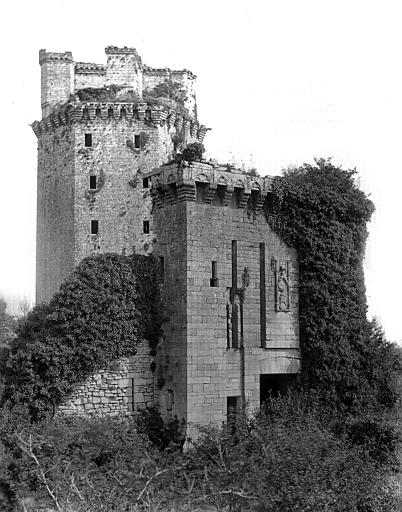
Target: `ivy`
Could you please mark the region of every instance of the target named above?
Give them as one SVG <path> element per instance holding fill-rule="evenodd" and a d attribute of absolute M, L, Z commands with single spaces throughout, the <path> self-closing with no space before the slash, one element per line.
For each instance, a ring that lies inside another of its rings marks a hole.
<path fill-rule="evenodd" d="M 273 193 L 270 197 L 265 212 L 268 223 L 289 245 L 297 248 L 299 259 L 300 338 L 302 357 L 302 383 L 307 388 L 319 388 L 325 393 L 326 397 L 340 409 L 350 411 L 370 407 L 389 408 L 396 404 L 398 397 L 395 368 L 401 368 L 397 355 L 393 348 L 368 321 L 363 268 L 363 261 L 367 232 L 366 226 L 374 210 L 373 202 L 357 187 L 355 180 L 356 171 L 339 169 L 329 161 L 320 159 L 313 165 L 307 164 L 284 173 L 283 177 L 274 179 Z M 376 371 L 375 365 L 380 365 L 381 371 Z"/>
<path fill-rule="evenodd" d="M 105 254 L 84 259 L 72 275 L 62 285 L 59 291 L 48 304 L 39 305 L 30 312 L 22 325 L 12 346 L 11 364 L 7 370 L 4 398 L 12 404 L 27 404 L 32 421 L 37 421 L 51 414 L 57 405 L 69 396 L 76 385 L 98 371 L 107 367 L 112 360 L 136 354 L 136 345 L 145 337 L 154 351 L 158 340 L 160 327 L 159 306 L 158 267 L 155 258 L 139 255 L 127 257 L 114 254 Z"/>

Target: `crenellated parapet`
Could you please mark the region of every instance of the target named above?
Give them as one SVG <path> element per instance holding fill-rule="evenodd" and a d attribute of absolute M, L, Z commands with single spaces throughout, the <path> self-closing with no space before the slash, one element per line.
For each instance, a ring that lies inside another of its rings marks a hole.
<path fill-rule="evenodd" d="M 186 201 L 201 202 L 218 206 L 237 208 L 243 209 L 247 207 L 255 211 L 261 211 L 268 194 L 273 192 L 272 187 L 273 177 L 257 177 L 248 175 L 241 171 L 235 170 L 229 170 L 225 167 L 205 162 L 182 162 L 169 164 L 153 170 L 148 175 L 151 180 L 151 191 L 155 206 L 159 208 L 169 205 Z"/>
<path fill-rule="evenodd" d="M 145 65 L 143 71 L 144 75 L 149 76 L 157 76 L 164 77 L 175 76 L 179 77 L 183 76 L 187 76 L 188 78 L 195 79 L 198 77 L 189 70 L 185 69 L 181 70 L 173 70 L 169 68 L 155 68 Z"/>
<path fill-rule="evenodd" d="M 70 96 L 84 89 L 104 90 L 113 87 L 132 93 L 139 99 L 146 101 L 155 100 L 172 107 L 182 108 L 196 118 L 195 75 L 187 69 L 178 70 L 154 68 L 144 65 L 140 56 L 135 48 L 108 46 L 105 50 L 107 61 L 106 65 L 88 62 L 74 62 L 72 53 L 68 51 L 60 53 L 47 51 L 43 49 L 39 51 L 39 62 L 41 66 L 42 96 L 42 116 L 46 117 L 61 105 L 69 101 Z M 111 97 L 111 102 L 116 99 Z"/>
<path fill-rule="evenodd" d="M 49 52 L 42 48 L 39 52 L 39 64 L 41 65 L 47 62 L 54 61 L 60 61 L 73 62 L 73 58 L 72 53 L 71 51 L 61 52 L 62 53 L 54 52 Z"/>
<path fill-rule="evenodd" d="M 178 134 L 183 133 L 185 141 L 190 137 L 202 142 L 208 129 L 204 125 L 200 125 L 195 119 L 181 110 L 169 108 L 163 105 L 158 105 L 139 102 L 135 103 L 109 102 L 87 102 L 89 103 L 69 104 L 60 108 L 40 121 L 35 121 L 31 126 L 37 137 L 46 132 L 54 129 L 62 125 L 70 125 L 74 123 L 98 121 L 108 122 L 112 121 L 122 121 L 129 122 L 138 121 L 150 124 L 156 126 L 165 126 L 168 130 L 175 129 Z"/>
<path fill-rule="evenodd" d="M 75 62 L 75 73 L 82 74 L 95 74 L 106 75 L 106 66 L 101 64 L 92 63 L 80 62 Z"/>

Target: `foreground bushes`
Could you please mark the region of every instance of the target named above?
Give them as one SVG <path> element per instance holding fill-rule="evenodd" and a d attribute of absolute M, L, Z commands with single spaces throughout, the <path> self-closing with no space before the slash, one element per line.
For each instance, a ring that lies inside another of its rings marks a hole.
<path fill-rule="evenodd" d="M 359 447 L 354 446 L 344 437 L 337 437 L 324 426 L 332 413 L 305 396 L 274 399 L 254 420 L 237 422 L 234 434 L 227 429 L 207 428 L 195 446 L 184 454 L 170 450 L 159 451 L 138 429 L 133 419 L 96 419 L 60 418 L 42 428 L 22 431 L 13 437 L 0 471 L 0 489 L 6 489 L 10 497 L 7 506 L 12 510 L 11 500 L 25 505 L 27 511 L 39 510 L 39 504 L 46 504 L 64 512 L 117 511 L 195 510 L 199 507 L 209 505 L 220 511 L 289 512 L 320 511 L 343 512 L 396 512 L 401 504 L 395 487 L 389 481 L 388 466 L 373 460 L 363 444 Z"/>

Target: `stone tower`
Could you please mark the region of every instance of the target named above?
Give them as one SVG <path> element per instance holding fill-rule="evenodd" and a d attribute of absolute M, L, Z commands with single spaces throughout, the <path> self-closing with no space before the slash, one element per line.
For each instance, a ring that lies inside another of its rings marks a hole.
<path fill-rule="evenodd" d="M 144 65 L 135 49 L 110 46 L 106 48 L 107 65 L 74 62 L 71 52 L 57 53 L 40 50 L 42 120 L 34 122 L 32 126 L 38 140 L 37 239 L 36 297 L 37 303 L 48 300 L 58 289 L 61 283 L 84 257 L 101 252 L 131 253 L 135 252 L 147 254 L 152 251 L 154 232 L 151 211 L 152 202 L 146 173 L 170 159 L 173 151 L 191 142 L 203 140 L 207 129 L 198 123 L 194 88 L 195 76 L 188 70 L 157 69 Z"/>
<path fill-rule="evenodd" d="M 262 207 L 273 198 L 271 177 L 256 177 L 206 161 L 172 163 L 172 154 L 190 142 L 202 141 L 208 128 L 198 123 L 194 88 L 195 76 L 187 70 L 154 69 L 144 65 L 135 49 L 106 47 L 107 65 L 74 62 L 70 52 L 61 53 L 39 52 L 42 75 L 42 121 L 33 123 L 38 143 L 37 302 L 49 299 L 65 278 L 84 257 L 101 252 L 154 254 L 160 261 L 163 274 L 161 293 L 165 309 L 164 333 L 154 360 L 145 339 L 138 347 L 136 355 L 118 361 L 79 385 L 72 397 L 58 409 L 65 413 L 127 413 L 149 405 L 158 405 L 164 417 L 177 417 L 186 421 L 188 436 L 196 437 L 198 425 L 226 421 L 232 414 L 257 407 L 271 392 L 283 391 L 296 380 L 300 367 L 298 315 L 298 263 L 296 251 L 288 246 L 269 228 Z"/>

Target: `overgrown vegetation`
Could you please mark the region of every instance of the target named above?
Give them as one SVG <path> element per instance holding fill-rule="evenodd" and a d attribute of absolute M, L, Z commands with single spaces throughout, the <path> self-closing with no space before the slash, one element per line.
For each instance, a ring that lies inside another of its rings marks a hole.
<path fill-rule="evenodd" d="M 75 385 L 108 365 L 112 360 L 135 354 L 137 342 L 146 337 L 153 348 L 157 342 L 160 326 L 159 313 L 158 267 L 155 258 L 138 255 L 128 257 L 111 254 L 85 258 L 49 303 L 35 307 L 21 326 L 12 347 L 11 358 L 6 375 L 6 384 L 3 398 L 9 407 L 25 403 L 30 419 L 38 422 L 53 413 L 56 406 L 68 397 Z"/>
<path fill-rule="evenodd" d="M 283 177 L 274 179 L 274 192 L 266 212 L 268 223 L 287 243 L 297 249 L 299 260 L 299 272 L 300 338 L 302 354 L 302 382 L 305 389 L 317 388 L 323 392 L 327 401 L 334 403 L 341 412 L 359 415 L 361 411 L 377 411 L 392 410 L 400 396 L 399 378 L 401 373 L 401 362 L 398 352 L 386 339 L 380 328 L 373 322 L 368 322 L 366 318 L 367 307 L 362 263 L 367 235 L 366 225 L 374 210 L 373 202 L 355 185 L 355 170 L 342 170 L 328 161 L 320 159 L 313 165 L 306 164 L 299 168 L 285 172 Z"/>
<path fill-rule="evenodd" d="M 106 255 L 85 259 L 49 304 L 35 308 L 20 327 L 13 345 L 0 424 L 0 509 L 36 511 L 48 506 L 64 512 L 170 510 L 193 511 L 208 506 L 217 511 L 292 512 L 322 511 L 335 512 L 396 512 L 402 508 L 400 488 L 391 475 L 398 469 L 397 449 L 401 445 L 397 422 L 401 371 L 400 352 L 388 342 L 376 321 L 368 322 L 362 263 L 367 232 L 366 225 L 373 213 L 373 204 L 355 183 L 355 171 L 343 170 L 322 159 L 315 163 L 291 170 L 275 180 L 266 215 L 268 223 L 288 244 L 297 249 L 299 257 L 300 311 L 300 333 L 303 365 L 300 389 L 285 397 L 271 398 L 256 418 L 242 418 L 221 428 L 208 428 L 190 451 L 181 454 L 182 426 L 176 417 L 166 424 L 155 409 L 144 410 L 139 418 L 92 419 L 64 418 L 48 421 L 54 407 L 68 395 L 73 385 L 120 356 L 134 354 L 137 341 L 146 336 L 155 350 L 160 327 L 157 263 L 151 257 Z M 197 143 L 188 146 L 178 157 L 187 161 L 202 160 L 203 146 Z"/>
<path fill-rule="evenodd" d="M 158 99 L 168 99 L 172 101 L 181 106 L 184 106 L 187 100 L 187 96 L 186 91 L 183 87 L 182 83 L 178 81 L 168 78 L 151 89 L 146 90 L 144 93 L 145 102 L 146 101 Z"/>
<path fill-rule="evenodd" d="M 0 479 L 4 497 L 2 510 L 6 511 L 11 502 L 23 504 L 28 512 L 39 510 L 41 506 L 64 511 L 152 511 L 161 510 L 194 512 L 198 510 L 271 512 L 310 511 L 357 512 L 397 512 L 399 505 L 396 483 L 385 482 L 386 466 L 377 466 L 368 455 L 364 446 L 355 447 L 347 440 L 336 436 L 323 424 L 332 413 L 316 407 L 313 396 L 295 395 L 271 400 L 256 418 L 237 422 L 234 435 L 228 428 L 205 428 L 204 433 L 192 449 L 184 454 L 174 450 L 174 445 L 164 442 L 157 447 L 151 443 L 148 436 L 139 433 L 136 421 L 131 418 L 97 419 L 61 418 L 27 432 L 20 432 L 13 437 L 7 456 L 0 464 Z M 162 439 L 157 432 L 159 418 L 151 423 L 151 435 L 158 445 Z"/>
<path fill-rule="evenodd" d="M 127 87 L 111 84 L 113 85 L 96 88 L 85 88 L 77 90 L 70 100 L 72 101 L 76 98 L 82 102 L 137 102 L 141 101 L 141 97 L 133 90 Z"/>
<path fill-rule="evenodd" d="M 199 142 L 194 142 L 188 144 L 182 151 L 182 152 L 177 154 L 174 161 L 178 162 L 187 161 L 185 162 L 201 161 L 204 151 L 205 153 L 205 148 L 203 144 Z"/>

